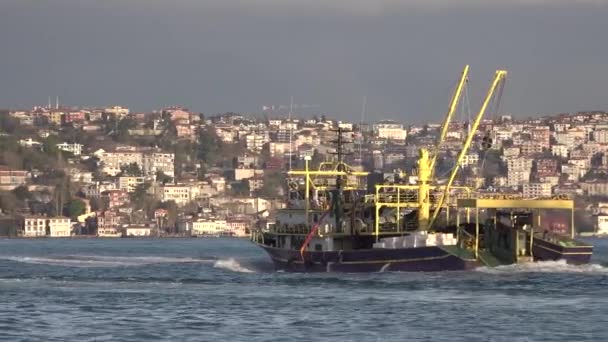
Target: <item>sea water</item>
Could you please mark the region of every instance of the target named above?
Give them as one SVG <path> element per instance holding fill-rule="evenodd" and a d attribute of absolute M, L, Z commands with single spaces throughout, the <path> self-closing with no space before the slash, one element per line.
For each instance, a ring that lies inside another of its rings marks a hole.
<path fill-rule="evenodd" d="M 293 274 L 274 271 L 271 262 L 264 252 L 243 239 L 38 239 L 34 240 L 0 239 L 0 341 L 316 341 L 608 341 L 608 240 L 589 240 L 596 246 L 593 264 L 572 266 L 557 262 L 479 269 L 469 272 L 342 274 Z"/>

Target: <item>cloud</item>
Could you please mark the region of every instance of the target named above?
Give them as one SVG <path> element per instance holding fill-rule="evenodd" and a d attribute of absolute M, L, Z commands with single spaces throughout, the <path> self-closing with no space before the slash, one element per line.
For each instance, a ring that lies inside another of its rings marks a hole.
<path fill-rule="evenodd" d="M 287 16 L 296 15 L 344 15 L 358 17 L 375 17 L 403 12 L 418 13 L 433 12 L 437 13 L 455 11 L 486 10 L 506 10 L 528 8 L 532 9 L 541 8 L 551 9 L 562 8 L 585 8 L 608 7 L 608 0 L 207 0 L 203 1 L 191 0 L 176 0 L 171 7 L 179 6 L 180 2 L 190 3 L 193 9 L 199 9 L 207 11 L 216 11 L 266 16 L 279 15 Z M 167 2 L 154 0 L 162 6 Z"/>
<path fill-rule="evenodd" d="M 186 0 L 176 0 L 176 4 L 183 2 L 202 7 L 224 9 L 255 9 L 268 11 L 289 9 L 302 11 L 323 9 L 328 10 L 335 10 L 356 13 L 380 13 L 396 9 L 433 9 L 437 10 L 448 9 L 455 9 L 499 7 L 544 6 L 550 7 L 573 6 L 603 6 L 608 5 L 608 0 L 208 0 L 204 1 Z M 165 3 L 164 1 L 152 0 L 158 3 Z"/>

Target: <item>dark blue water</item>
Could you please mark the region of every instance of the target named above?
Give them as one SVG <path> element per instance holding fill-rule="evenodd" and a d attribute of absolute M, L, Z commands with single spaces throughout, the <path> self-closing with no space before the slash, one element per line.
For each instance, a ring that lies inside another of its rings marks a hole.
<path fill-rule="evenodd" d="M 608 240 L 591 240 L 596 247 L 595 264 L 576 267 L 556 262 L 478 270 L 473 272 L 344 274 L 292 274 L 272 272 L 272 266 L 263 252 L 245 240 L 229 239 L 148 240 L 126 239 L 109 240 L 77 239 L 61 240 L 44 239 L 40 240 L 0 240 L 0 341 L 408 341 L 608 341 L 608 266 Z"/>

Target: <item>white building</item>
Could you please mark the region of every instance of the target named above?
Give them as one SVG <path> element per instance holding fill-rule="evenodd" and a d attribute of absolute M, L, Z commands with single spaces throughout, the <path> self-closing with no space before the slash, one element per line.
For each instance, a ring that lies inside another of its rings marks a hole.
<path fill-rule="evenodd" d="M 125 227 L 124 226 L 125 236 L 142 237 L 151 236 L 152 230 L 152 228 L 148 226 L 136 225 L 129 225 Z"/>
<path fill-rule="evenodd" d="M 600 130 L 596 130 L 592 132 L 592 136 L 594 141 L 598 143 L 604 144 L 608 143 L 608 130 L 602 129 Z"/>
<path fill-rule="evenodd" d="M 166 185 L 162 187 L 162 201 L 174 201 L 178 206 L 182 206 L 187 204 L 200 198 L 201 194 L 201 187 L 197 185 L 191 185 L 179 184 L 177 185 Z"/>
<path fill-rule="evenodd" d="M 549 183 L 529 183 L 527 184 L 523 184 L 523 194 L 524 198 L 544 198 L 552 196 L 552 185 Z"/>
<path fill-rule="evenodd" d="M 508 171 L 507 180 L 507 186 L 518 186 L 529 182 L 531 172 L 529 171 L 517 170 L 511 171 L 512 170 Z"/>
<path fill-rule="evenodd" d="M 162 197 L 162 201 L 173 201 L 179 206 L 185 205 L 191 201 L 190 196 L 190 191 L 189 187 L 185 186 L 171 185 L 165 185 L 163 188 Z"/>
<path fill-rule="evenodd" d="M 82 151 L 83 145 L 75 143 L 71 144 L 66 143 L 62 143 L 56 145 L 59 150 L 70 152 L 77 156 L 81 155 Z"/>
<path fill-rule="evenodd" d="M 257 133 L 252 133 L 246 136 L 245 141 L 247 150 L 258 153 L 262 151 L 264 145 L 270 141 L 269 136 L 267 132 L 255 132 Z"/>
<path fill-rule="evenodd" d="M 234 169 L 234 174 L 236 182 L 237 181 L 248 179 L 258 176 L 263 176 L 264 172 L 265 171 L 260 169 L 260 170 L 249 168 L 236 168 L 238 169 Z"/>
<path fill-rule="evenodd" d="M 215 190 L 219 193 L 224 193 L 226 190 L 226 181 L 224 177 L 212 177 L 211 179 L 210 177 L 211 186 L 215 188 Z"/>
<path fill-rule="evenodd" d="M 405 129 L 399 128 L 379 128 L 378 131 L 377 137 L 383 139 L 399 141 L 405 141 L 407 137 L 407 132 Z"/>
<path fill-rule="evenodd" d="M 225 220 L 198 219 L 187 223 L 189 229 L 192 235 L 198 236 L 211 235 L 219 235 L 223 234 L 227 232 L 227 224 Z"/>
<path fill-rule="evenodd" d="M 600 214 L 596 216 L 596 233 L 599 235 L 608 235 L 608 215 L 606 214 Z"/>
<path fill-rule="evenodd" d="M 531 171 L 533 163 L 533 159 L 529 158 L 521 157 L 523 158 L 509 158 L 507 159 L 507 163 L 508 171 Z"/>
<path fill-rule="evenodd" d="M 119 117 L 123 117 L 129 115 L 130 111 L 129 109 L 124 107 L 118 106 L 111 106 L 113 107 L 108 107 L 104 109 L 104 112 L 109 114 L 113 114 Z"/>
<path fill-rule="evenodd" d="M 520 154 L 520 148 L 518 147 L 508 147 L 503 149 L 503 156 L 506 158 L 511 158 L 518 157 Z"/>
<path fill-rule="evenodd" d="M 43 144 L 39 142 L 31 139 L 32 138 L 30 138 L 23 140 L 23 139 L 18 142 L 20 146 L 31 148 L 35 148 L 33 147 L 40 148 L 42 145 Z"/>
<path fill-rule="evenodd" d="M 269 144 L 269 148 L 270 156 L 273 157 L 280 157 L 284 155 L 289 153 L 290 149 L 290 144 L 288 143 L 274 142 L 270 142 Z M 290 150 L 295 153 L 295 150 L 298 148 L 293 143 Z"/>
<path fill-rule="evenodd" d="M 42 217 L 25 217 L 23 221 L 22 231 L 21 232 L 23 237 L 39 237 L 46 236 L 46 218 Z"/>
<path fill-rule="evenodd" d="M 478 165 L 479 159 L 479 154 L 477 153 L 470 153 L 465 155 L 464 155 L 461 161 L 461 166 L 463 167 L 470 166 L 474 166 Z"/>
<path fill-rule="evenodd" d="M 117 188 L 124 191 L 131 192 L 135 191 L 135 190 L 137 186 L 145 183 L 145 178 L 143 177 L 122 176 L 117 178 Z"/>
<path fill-rule="evenodd" d="M 338 123 L 338 127 L 344 130 L 351 131 L 353 130 L 353 125 L 352 123 L 339 121 Z"/>
<path fill-rule="evenodd" d="M 407 137 L 407 130 L 403 128 L 403 125 L 392 121 L 383 121 L 373 125 L 373 131 L 376 137 L 382 139 L 401 141 L 405 141 Z"/>
<path fill-rule="evenodd" d="M 555 133 L 554 137 L 558 145 L 572 146 L 575 145 L 576 137 L 576 135 L 568 133 L 569 132 L 565 132 L 561 133 Z"/>
<path fill-rule="evenodd" d="M 102 171 L 109 175 L 114 176 L 121 172 L 121 167 L 130 165 L 131 164 L 137 164 L 146 176 L 154 176 L 159 171 L 170 177 L 174 178 L 174 153 L 150 152 L 145 152 L 137 151 L 137 149 L 132 149 L 130 150 L 123 150 L 111 152 L 102 151 L 97 154 L 100 159 L 102 166 Z"/>
<path fill-rule="evenodd" d="M 552 145 L 551 147 L 551 151 L 553 155 L 558 156 L 562 158 L 568 158 L 569 152 L 569 147 L 565 145 L 561 145 L 557 144 L 559 145 Z"/>
<path fill-rule="evenodd" d="M 67 237 L 71 236 L 71 220 L 67 217 L 54 217 L 48 219 L 47 224 L 48 222 L 48 228 L 49 236 L 54 237 Z"/>

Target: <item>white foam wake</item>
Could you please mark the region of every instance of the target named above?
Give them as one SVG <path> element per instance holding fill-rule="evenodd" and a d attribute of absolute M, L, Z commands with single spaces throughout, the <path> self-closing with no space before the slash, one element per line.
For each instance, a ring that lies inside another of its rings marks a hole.
<path fill-rule="evenodd" d="M 214 268 L 217 268 L 226 270 L 234 272 L 245 273 L 254 273 L 254 271 L 241 265 L 238 261 L 233 258 L 228 258 L 230 259 L 223 259 L 217 260 L 214 264 Z"/>
<path fill-rule="evenodd" d="M 560 260 L 556 261 L 544 261 L 520 264 L 507 265 L 495 267 L 480 267 L 475 270 L 487 273 L 493 273 L 497 274 L 502 273 L 608 273 L 608 268 L 598 264 L 571 265 L 567 264 L 565 260 Z"/>
<path fill-rule="evenodd" d="M 145 256 L 102 256 L 80 255 L 67 255 L 65 256 L 35 257 L 17 256 L 0 256 L 0 260 L 4 260 L 32 264 L 37 264 L 61 266 L 72 267 L 122 267 L 139 266 L 152 264 L 175 263 L 205 263 L 215 261 L 212 259 L 201 259 L 187 258 L 167 257 Z"/>

